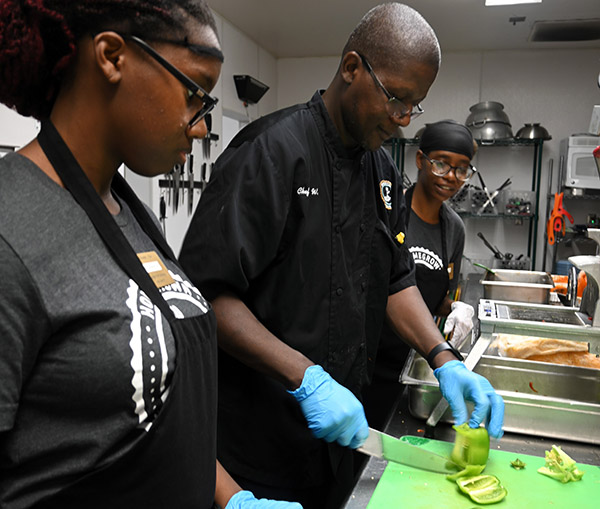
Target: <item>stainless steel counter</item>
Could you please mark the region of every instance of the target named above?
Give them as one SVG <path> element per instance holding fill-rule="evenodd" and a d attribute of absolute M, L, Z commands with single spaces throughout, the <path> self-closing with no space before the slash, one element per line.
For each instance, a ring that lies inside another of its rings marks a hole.
<path fill-rule="evenodd" d="M 491 440 L 490 447 L 500 450 L 543 457 L 545 451 L 550 449 L 553 444 L 562 446 L 577 462 L 600 466 L 600 445 L 594 445 L 573 441 L 560 440 L 513 433 L 506 433 L 501 440 Z M 344 509 L 362 509 L 366 508 L 388 462 L 375 458 L 370 458 L 363 469 L 353 491 L 344 505 Z M 398 399 L 390 419 L 385 428 L 386 432 L 397 437 L 407 435 L 424 436 L 425 424 L 424 420 L 414 418 L 409 412 L 407 388 L 399 384 L 399 390 Z M 463 286 L 462 299 L 477 308 L 477 304 L 482 295 L 481 286 L 478 281 L 483 277 L 479 274 L 470 274 Z M 454 437 L 454 431 L 449 424 L 441 423 L 435 428 L 433 438 L 453 443 Z M 573 422 L 573 437 L 577 438 L 577 422 Z M 473 332 L 478 335 L 478 323 Z"/>

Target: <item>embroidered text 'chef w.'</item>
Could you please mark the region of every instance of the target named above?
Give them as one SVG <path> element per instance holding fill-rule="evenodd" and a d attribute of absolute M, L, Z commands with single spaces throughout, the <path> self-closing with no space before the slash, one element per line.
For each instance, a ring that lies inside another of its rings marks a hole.
<path fill-rule="evenodd" d="M 137 253 L 137 255 L 145 269 L 153 281 L 155 285 L 159 288 L 175 283 L 174 279 L 172 278 L 163 262 L 155 251 L 147 251 L 149 252 Z"/>

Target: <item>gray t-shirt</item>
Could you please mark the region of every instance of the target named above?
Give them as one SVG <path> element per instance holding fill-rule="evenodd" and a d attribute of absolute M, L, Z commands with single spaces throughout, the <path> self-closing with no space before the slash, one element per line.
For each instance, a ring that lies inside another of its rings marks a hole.
<path fill-rule="evenodd" d="M 0 504 L 3 509 L 26 507 L 58 490 L 94 467 L 121 456 L 148 430 L 166 398 L 176 359 L 175 344 L 168 322 L 137 285 L 116 263 L 87 217 L 68 192 L 54 183 L 29 160 L 16 153 L 0 159 Z M 160 254 L 174 282 L 159 289 L 178 319 L 207 313 L 208 304 L 177 266 Z M 122 212 L 114 218 L 137 253 L 160 251 L 143 231 L 126 205 L 122 204 Z"/>

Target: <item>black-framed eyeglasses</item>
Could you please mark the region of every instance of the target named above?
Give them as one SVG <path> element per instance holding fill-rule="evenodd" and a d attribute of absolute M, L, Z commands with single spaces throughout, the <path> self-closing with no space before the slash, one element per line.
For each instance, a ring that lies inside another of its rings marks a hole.
<path fill-rule="evenodd" d="M 454 175 L 461 181 L 466 181 L 470 179 L 477 170 L 475 167 L 470 164 L 467 166 L 452 166 L 446 162 L 429 158 L 425 153 L 421 151 L 426 160 L 430 163 L 432 173 L 437 176 L 442 177 L 448 174 L 452 170 L 454 171 Z"/>
<path fill-rule="evenodd" d="M 389 115 L 398 121 L 407 115 L 410 115 L 411 119 L 415 118 L 424 113 L 424 110 L 420 104 L 414 105 L 412 109 L 399 99 L 388 92 L 381 82 L 364 56 L 359 53 L 359 55 L 365 67 L 378 87 L 383 91 L 388 100 L 386 104 L 386 109 Z"/>
<path fill-rule="evenodd" d="M 161 65 L 185 86 L 188 92 L 188 100 L 195 96 L 201 100 L 203 104 L 199 111 L 192 117 L 188 124 L 188 128 L 191 128 L 204 118 L 209 113 L 213 110 L 218 101 L 218 99 L 211 96 L 199 85 L 170 63 L 149 45 L 137 36 L 129 35 L 124 37 L 134 42 Z"/>

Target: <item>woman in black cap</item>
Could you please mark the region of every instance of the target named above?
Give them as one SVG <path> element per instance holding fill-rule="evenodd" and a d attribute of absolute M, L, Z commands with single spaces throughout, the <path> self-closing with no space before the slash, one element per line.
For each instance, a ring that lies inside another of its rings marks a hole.
<path fill-rule="evenodd" d="M 452 120 L 444 120 L 427 125 L 421 136 L 416 161 L 418 172 L 417 182 L 405 192 L 408 214 L 406 221 L 407 232 L 406 241 L 416 266 L 417 285 L 432 315 L 446 317 L 444 334 L 452 333 L 453 344 L 460 343 L 472 329 L 473 307 L 460 301 L 453 301 L 449 296 L 457 287 L 465 236 L 465 227 L 459 216 L 444 202 L 454 196 L 476 171 L 470 163 L 477 147 L 468 128 Z M 372 384 L 365 395 L 365 407 L 367 418 L 371 426 L 383 426 L 388 418 L 400 389 L 398 383 L 402 368 L 410 349 L 404 342 L 398 342 L 391 330 L 386 327 L 383 332 L 378 352 Z"/>

